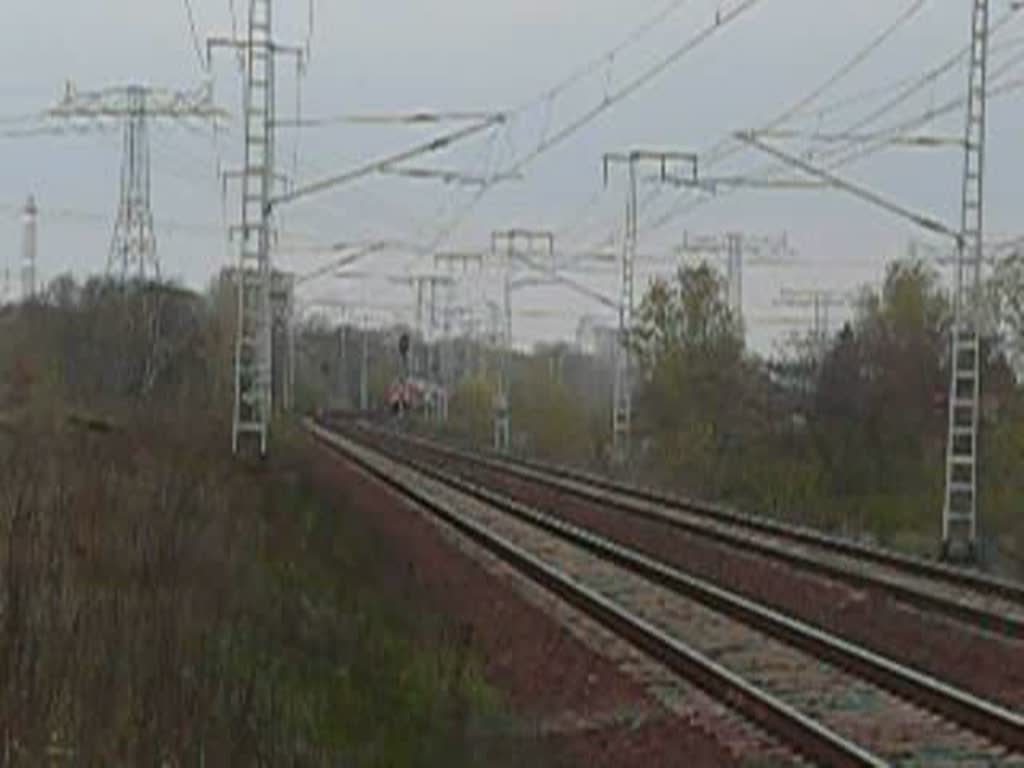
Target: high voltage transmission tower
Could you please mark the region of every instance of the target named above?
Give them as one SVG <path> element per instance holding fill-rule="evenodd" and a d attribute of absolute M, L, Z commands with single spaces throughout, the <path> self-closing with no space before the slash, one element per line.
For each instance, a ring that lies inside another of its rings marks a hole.
<path fill-rule="evenodd" d="M 214 105 L 210 87 L 204 87 L 191 91 L 178 92 L 138 85 L 123 86 L 94 91 L 79 91 L 69 82 L 61 103 L 46 112 L 47 117 L 70 120 L 101 120 L 113 118 L 123 121 L 123 150 L 118 211 L 107 263 L 108 274 L 118 276 L 122 282 L 130 279 L 149 280 L 159 279 L 160 272 L 151 201 L 151 176 L 149 126 L 154 119 L 185 120 L 190 119 L 217 120 L 225 114 Z"/>
<path fill-rule="evenodd" d="M 275 66 L 278 55 L 295 56 L 302 70 L 304 48 L 278 44 L 273 37 L 272 0 L 250 0 L 247 36 L 243 39 L 214 38 L 208 41 L 208 58 L 215 48 L 231 48 L 240 53 L 244 81 L 243 116 L 244 138 L 244 166 L 238 175 L 241 180 L 241 222 L 235 230 L 240 240 L 239 261 L 235 277 L 237 284 L 237 319 L 235 353 L 235 393 L 233 415 L 232 443 L 235 454 L 243 449 L 242 440 L 254 440 L 260 456 L 266 455 L 272 410 L 273 346 L 272 269 L 270 256 L 275 170 Z"/>
<path fill-rule="evenodd" d="M 954 316 L 948 414 L 945 497 L 943 512 L 943 553 L 949 560 L 972 561 L 977 555 L 978 465 L 980 406 L 982 279 L 984 209 L 983 205 L 986 122 L 986 102 L 989 17 L 989 0 L 974 0 L 972 14 L 967 115 L 964 147 L 965 151 L 960 232 L 954 270 Z"/>
<path fill-rule="evenodd" d="M 23 214 L 22 262 L 21 269 L 21 298 L 23 302 L 29 302 L 35 297 L 36 287 L 37 254 L 38 244 L 38 209 L 34 197 L 29 195 Z"/>
<path fill-rule="evenodd" d="M 612 424 L 613 428 L 613 458 L 620 463 L 627 462 L 631 451 L 632 421 L 633 412 L 632 393 L 633 383 L 632 356 L 628 343 L 627 335 L 633 325 L 635 302 L 635 275 L 638 235 L 639 204 L 638 199 L 638 175 L 641 164 L 655 164 L 660 170 L 659 179 L 664 182 L 669 179 L 671 166 L 681 164 L 692 172 L 688 175 L 695 179 L 698 174 L 698 157 L 693 153 L 644 150 L 634 150 L 627 153 L 606 153 L 602 161 L 604 184 L 608 184 L 611 164 L 624 164 L 628 169 L 628 185 L 619 304 L 619 344 L 617 349 L 614 380 Z"/>

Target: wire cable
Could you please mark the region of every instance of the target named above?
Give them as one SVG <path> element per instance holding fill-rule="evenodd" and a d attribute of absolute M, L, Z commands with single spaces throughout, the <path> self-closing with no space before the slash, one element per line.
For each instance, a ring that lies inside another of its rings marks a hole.
<path fill-rule="evenodd" d="M 617 89 L 609 93 L 598 103 L 571 121 L 514 163 L 506 172 L 517 173 L 554 147 L 562 143 L 612 108 L 645 87 L 662 74 L 719 32 L 760 4 L 762 0 L 739 0 L 734 6 L 717 14 L 711 23 L 678 47 Z"/>
<path fill-rule="evenodd" d="M 538 96 L 531 99 L 514 108 L 512 112 L 521 112 L 543 103 L 550 102 L 559 95 L 615 60 L 618 55 L 639 41 L 649 33 L 666 22 L 690 0 L 673 0 L 659 12 L 637 27 L 620 43 L 579 67 L 553 86 L 546 89 Z"/>
<path fill-rule="evenodd" d="M 207 62 L 204 56 L 198 33 L 192 4 L 191 0 L 184 0 L 184 4 L 192 43 L 199 65 L 201 71 L 207 72 Z"/>
<path fill-rule="evenodd" d="M 909 99 L 953 69 L 970 53 L 970 44 L 960 48 L 952 55 L 944 59 L 921 75 L 914 77 L 891 98 L 843 130 L 855 134 L 872 125 L 886 115 L 905 105 Z M 703 196 L 699 197 L 687 196 L 668 211 L 652 222 L 645 223 L 645 229 L 654 230 L 662 228 L 676 218 L 721 197 L 733 193 L 727 192 L 714 197 Z M 711 156 L 704 166 L 711 167 L 739 153 L 735 142 L 727 140 L 718 143 L 710 152 Z M 740 175 L 762 178 L 777 176 L 785 172 L 784 166 L 773 164 L 755 169 L 749 169 Z M 990 37 L 995 37 L 1017 14 L 1011 10 L 997 20 L 990 33 Z M 834 148 L 837 154 L 843 148 Z M 837 166 L 829 166 L 833 171 Z"/>
<path fill-rule="evenodd" d="M 442 226 L 429 245 L 428 251 L 435 250 L 455 232 L 495 184 L 498 177 L 518 174 L 537 159 L 570 138 L 598 118 L 646 86 L 718 33 L 759 5 L 763 0 L 739 0 L 729 8 L 718 12 L 712 22 L 638 74 L 614 91 L 607 93 L 601 101 L 575 118 L 528 151 L 513 160 L 510 165 L 503 168 L 480 187 L 457 215 Z M 516 117 L 512 116 L 505 123 L 506 129 L 510 127 Z M 506 136 L 511 134 L 506 130 Z"/>

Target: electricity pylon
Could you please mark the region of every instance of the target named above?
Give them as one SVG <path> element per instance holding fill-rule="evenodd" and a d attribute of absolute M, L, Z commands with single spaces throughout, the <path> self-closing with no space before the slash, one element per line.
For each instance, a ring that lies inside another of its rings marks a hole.
<path fill-rule="evenodd" d="M 72 120 L 103 120 L 112 118 L 123 121 L 123 150 L 118 211 L 108 258 L 107 271 L 123 282 L 134 278 L 142 281 L 159 279 L 160 272 L 151 201 L 151 182 L 149 126 L 153 119 L 185 120 L 189 119 L 214 120 L 225 117 L 225 113 L 214 105 L 211 88 L 207 85 L 191 91 L 174 91 L 138 85 L 115 87 L 94 91 L 78 91 L 72 83 L 68 83 L 62 100 L 45 114 L 50 118 Z"/>
<path fill-rule="evenodd" d="M 272 0 L 251 0 L 246 37 L 242 39 L 215 38 L 208 41 L 208 58 L 214 48 L 230 48 L 239 52 L 244 74 L 243 124 L 244 128 L 244 166 L 241 172 L 241 223 L 236 229 L 240 242 L 237 282 L 237 318 L 235 356 L 235 393 L 233 414 L 232 447 L 236 454 L 243 450 L 242 440 L 255 440 L 258 455 L 266 456 L 272 410 L 273 346 L 272 271 L 270 249 L 272 234 L 272 199 L 275 181 L 275 66 L 278 55 L 294 55 L 302 65 L 304 49 L 280 45 L 273 37 Z"/>
<path fill-rule="evenodd" d="M 698 159 L 694 153 L 644 150 L 633 150 L 627 153 L 608 153 L 603 156 L 604 184 L 608 185 L 610 166 L 614 163 L 627 165 L 629 181 L 627 197 L 625 234 L 623 247 L 620 298 L 618 305 L 620 338 L 616 359 L 613 398 L 613 458 L 619 463 L 627 462 L 631 452 L 632 420 L 632 391 L 633 385 L 632 356 L 628 343 L 628 334 L 633 325 L 635 302 L 635 269 L 638 235 L 639 204 L 638 199 L 638 171 L 641 164 L 655 164 L 660 170 L 660 181 L 668 182 L 672 164 L 682 164 L 691 171 L 690 177 L 696 180 L 698 173 Z"/>
<path fill-rule="evenodd" d="M 982 294 L 984 161 L 985 157 L 987 67 L 989 24 L 989 0 L 974 0 L 972 14 L 967 115 L 964 141 L 965 157 L 962 185 L 961 225 L 954 271 L 954 322 L 952 332 L 951 376 L 949 393 L 945 492 L 942 527 L 944 557 L 955 561 L 973 561 L 977 555 L 978 465 L 980 403 Z"/>
<path fill-rule="evenodd" d="M 34 299 L 36 290 L 36 280 L 38 237 L 38 209 L 34 197 L 30 195 L 23 211 L 23 231 L 21 277 L 21 298 L 23 302 L 29 302 Z"/>
<path fill-rule="evenodd" d="M 504 273 L 502 311 L 503 316 L 501 362 L 499 369 L 499 384 L 494 406 L 494 449 L 501 453 L 508 453 L 511 441 L 510 398 L 511 359 L 513 346 L 512 325 L 512 275 L 516 261 L 524 257 L 528 259 L 539 252 L 545 253 L 553 265 L 554 259 L 554 233 L 547 231 L 516 228 L 492 233 L 492 257 L 501 260 Z M 499 248 L 501 244 L 505 245 L 504 249 Z"/>

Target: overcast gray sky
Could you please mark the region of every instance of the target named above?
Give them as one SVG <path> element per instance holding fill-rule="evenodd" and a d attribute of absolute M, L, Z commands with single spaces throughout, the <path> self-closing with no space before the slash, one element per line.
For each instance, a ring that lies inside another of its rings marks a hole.
<path fill-rule="evenodd" d="M 912 5 L 910 0 L 761 0 L 751 11 L 717 33 L 650 83 L 525 168 L 523 179 L 498 186 L 466 213 L 473 192 L 428 182 L 376 177 L 283 210 L 281 267 L 304 270 L 325 262 L 323 254 L 295 251 L 294 244 L 395 237 L 425 247 L 446 231 L 445 248 L 483 248 L 492 229 L 516 226 L 553 229 L 559 233 L 559 250 L 572 251 L 607 241 L 621 230 L 625 190 L 620 175 L 603 191 L 599 159 L 605 151 L 647 146 L 705 151 L 736 129 L 760 126 L 814 89 Z M 698 32 L 737 3 L 706 0 L 514 0 L 379 0 L 372 2 L 318 2 L 315 7 L 311 65 L 302 86 L 302 110 L 307 117 L 429 109 L 502 110 L 525 104 L 509 125 L 416 164 L 485 174 L 507 165 Z M 180 89 L 213 77 L 218 101 L 236 111 L 241 87 L 237 68 L 224 56 L 209 74 L 200 69 L 190 36 L 184 0 L 105 0 L 98 2 L 7 0 L 0 35 L 1 120 L 37 112 L 56 101 L 69 78 L 83 90 L 134 81 Z M 641 252 L 667 253 L 686 231 L 709 235 L 733 229 L 761 236 L 787 232 L 801 264 L 770 268 L 751 263 L 746 275 L 747 311 L 756 345 L 765 349 L 778 328 L 759 319 L 802 313 L 772 306 L 782 286 L 851 290 L 880 277 L 882 261 L 903 251 L 913 230 L 903 222 L 835 193 L 759 191 L 726 196 L 674 217 L 686 195 L 646 185 Z M 31 191 L 42 209 L 40 267 L 44 279 L 63 271 L 97 272 L 105 266 L 117 195 L 121 138 L 116 129 L 90 134 L 0 140 L 0 270 L 17 260 L 20 235 L 16 212 Z M 218 141 L 185 126 L 160 125 L 153 128 L 153 197 L 163 271 L 199 287 L 234 256 L 225 242 L 217 168 L 235 166 L 242 142 L 235 122 Z M 814 112 L 838 100 L 921 74 L 968 43 L 970 1 L 930 0 L 852 74 L 820 97 L 792 126 L 805 130 L 842 130 L 885 101 L 882 96 L 827 115 Z M 914 208 L 956 223 L 962 158 L 957 150 L 912 150 L 891 149 L 842 172 Z M 445 129 L 337 125 L 280 133 L 278 162 L 301 182 L 392 152 Z M 988 228 L 997 235 L 1019 232 L 1022 106 L 1021 91 L 1011 91 L 991 101 L 988 200 Z M 519 341 L 567 334 L 580 314 L 602 309 L 557 290 L 517 296 L 523 309 L 553 311 L 565 317 L 545 319 L 530 311 L 516 323 Z M 964 94 L 966 71 L 957 65 L 870 127 L 885 128 Z M 1005 65 L 1000 84 L 1024 76 L 1024 66 L 1016 66 L 1024 24 L 1016 19 L 998 30 L 993 41 L 993 72 Z M 655 27 L 556 96 L 544 99 L 544 91 L 630 37 L 631 33 L 669 5 L 679 6 Z M 395 285 L 326 281 L 309 288 L 308 296 L 369 295 L 384 302 L 409 298 Z M 192 0 L 199 36 L 231 33 L 229 0 Z M 277 6 L 278 37 L 303 44 L 309 34 L 305 1 Z M 427 264 L 408 253 L 384 253 L 368 266 L 384 274 Z M 281 65 L 278 101 L 283 117 L 293 117 L 297 104 L 293 72 Z M 952 137 L 962 132 L 963 112 L 955 110 L 917 131 Z M 765 164 L 749 150 L 715 171 L 736 173 Z M 588 277 L 595 288 L 614 295 L 616 280 L 612 274 Z M 1010 0 L 995 0 L 992 15 L 1000 19 Z M 237 217 L 237 201 L 230 199 L 226 216 Z M 233 0 L 241 18 L 246 0 Z"/>

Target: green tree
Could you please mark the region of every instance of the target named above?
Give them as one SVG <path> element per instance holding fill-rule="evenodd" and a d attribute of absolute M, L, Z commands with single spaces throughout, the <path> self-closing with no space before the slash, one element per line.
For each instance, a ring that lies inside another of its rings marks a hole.
<path fill-rule="evenodd" d="M 511 416 L 513 439 L 529 454 L 538 458 L 560 463 L 579 464 L 590 462 L 596 451 L 591 419 L 584 403 L 567 387 L 544 355 L 534 355 L 521 362 L 511 390 Z"/>
<path fill-rule="evenodd" d="M 868 448 L 864 459 L 874 463 L 868 481 L 873 489 L 890 492 L 917 492 L 938 487 L 945 434 L 945 418 L 942 410 L 935 407 L 935 400 L 947 390 L 948 306 L 936 272 L 918 260 L 893 263 L 889 268 L 881 291 L 864 293 L 858 306 L 856 332 L 865 387 L 863 420 Z"/>
<path fill-rule="evenodd" d="M 993 313 L 992 328 L 1002 334 L 1007 357 L 1019 380 L 1024 372 L 1024 253 L 1018 251 L 998 262 L 989 281 L 987 291 Z"/>
<path fill-rule="evenodd" d="M 481 376 L 462 379 L 455 388 L 449 402 L 449 428 L 455 432 L 457 436 L 477 446 L 488 446 L 492 443 L 493 417 L 493 408 L 496 389 L 490 380 Z"/>
<path fill-rule="evenodd" d="M 717 496 L 733 494 L 736 463 L 741 460 L 744 427 L 753 422 L 745 379 L 748 372 L 740 326 L 726 305 L 722 279 L 706 265 L 681 269 L 673 281 L 657 280 L 648 289 L 629 339 L 641 376 L 637 405 L 637 427 L 649 443 L 651 462 L 659 479 L 694 493 Z"/>

